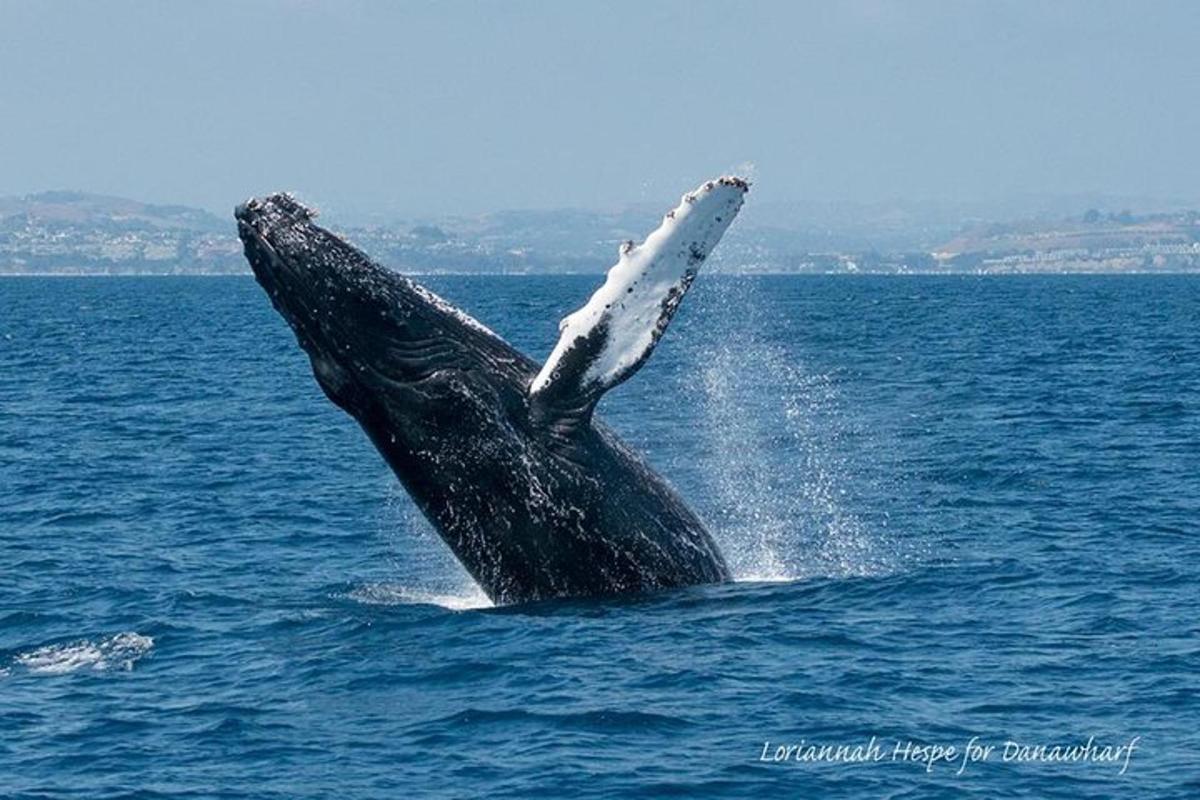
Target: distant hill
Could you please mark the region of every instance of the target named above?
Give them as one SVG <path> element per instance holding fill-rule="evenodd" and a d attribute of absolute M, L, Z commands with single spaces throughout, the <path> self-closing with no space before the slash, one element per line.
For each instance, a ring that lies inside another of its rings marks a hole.
<path fill-rule="evenodd" d="M 228 222 L 207 211 L 180 205 L 154 205 L 124 198 L 71 191 L 49 191 L 20 197 L 0 197 L 0 223 L 7 227 L 18 224 L 66 228 L 106 227 L 151 228 L 215 233 L 228 232 Z"/>
<path fill-rule="evenodd" d="M 229 223 L 208 212 L 183 206 L 146 204 L 130 199 L 68 191 L 53 191 L 18 197 L 0 197 L 0 273 L 101 274 L 157 273 L 220 273 L 245 272 L 238 244 Z"/>
<path fill-rule="evenodd" d="M 228 274 L 249 272 L 232 219 L 223 219 L 204 210 L 176 205 L 155 205 L 124 198 L 69 191 L 55 191 L 17 197 L 0 197 L 0 274 Z M 607 232 L 611 224 L 606 218 L 562 212 L 557 223 L 515 212 L 472 219 L 451 219 L 439 225 L 428 224 L 335 228 L 378 260 L 402 271 L 496 273 L 560 272 L 598 272 L 609 265 L 623 229 Z M 574 247 L 582 235 L 588 246 Z"/>
<path fill-rule="evenodd" d="M 821 222 L 799 209 L 764 206 L 760 214 L 748 213 L 731 230 L 705 270 L 716 272 L 761 273 L 1058 272 L 1081 271 L 1200 271 L 1200 214 L 1193 211 L 1140 215 L 1093 211 L 1067 219 L 956 223 L 892 206 L 831 208 Z M 232 220 L 186 206 L 149 204 L 130 199 L 68 191 L 53 191 L 18 197 L 0 197 L 0 274 L 228 274 L 248 272 Z M 477 216 L 353 226 L 326 223 L 380 262 L 404 272 L 504 274 L 599 273 L 613 264 L 621 241 L 642 238 L 660 222 L 660 209 L 636 206 L 617 210 L 506 211 Z"/>
<path fill-rule="evenodd" d="M 967 230 L 935 248 L 933 257 L 946 268 L 997 271 L 1185 271 L 1200 269 L 1200 213 L 1193 211 L 1136 216 L 1128 211 L 1110 213 L 1090 210 L 1079 218 L 1056 221 L 1030 221 L 981 225 Z"/>
<path fill-rule="evenodd" d="M 223 219 L 204 210 L 174 205 L 153 205 L 130 199 L 68 191 L 53 191 L 18 197 L 0 197 L 0 273 L 73 274 L 197 274 L 248 273 L 232 219 Z M 362 227 L 332 226 L 374 258 L 399 270 L 417 272 L 522 273 L 600 272 L 613 263 L 619 241 L 641 235 L 658 222 L 653 215 L 621 212 L 612 214 L 565 210 L 546 212 L 505 212 L 477 217 Z"/>

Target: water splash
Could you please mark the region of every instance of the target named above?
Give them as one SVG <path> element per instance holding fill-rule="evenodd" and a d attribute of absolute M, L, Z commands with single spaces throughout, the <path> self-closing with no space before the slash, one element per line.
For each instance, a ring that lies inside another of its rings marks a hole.
<path fill-rule="evenodd" d="M 719 298 L 721 310 L 712 312 L 721 322 L 696 353 L 704 393 L 702 407 L 710 452 L 706 472 L 712 493 L 709 512 L 721 545 L 738 581 L 784 581 L 813 577 L 887 574 L 895 569 L 894 547 L 881 532 L 871 531 L 850 505 L 852 487 L 864 480 L 847 444 L 848 420 L 832 376 L 813 371 L 781 347 L 763 341 L 761 334 L 766 297 L 755 281 L 740 280 L 724 287 Z"/>
<path fill-rule="evenodd" d="M 758 279 L 731 278 L 697 298 L 698 313 L 705 317 L 703 334 L 684 338 L 675 355 L 684 361 L 682 395 L 700 417 L 701 468 L 688 482 L 687 500 L 709 522 L 737 580 L 777 582 L 824 576 L 841 577 L 891 574 L 900 567 L 903 554 L 886 529 L 886 515 L 862 514 L 863 498 L 883 496 L 864 460 L 862 438 L 842 401 L 835 376 L 811 368 L 786 347 L 771 343 L 764 332 L 774 326 L 769 292 Z M 388 506 L 379 526 L 392 541 L 393 567 L 401 580 L 364 590 L 355 600 L 379 603 L 430 603 L 457 610 L 488 605 L 484 595 L 397 483 L 391 482 Z M 631 438 L 644 437 L 651 418 L 669 420 L 670 434 L 678 429 L 680 393 L 655 391 L 628 401 L 637 405 L 639 418 Z"/>
<path fill-rule="evenodd" d="M 389 484 L 388 499 L 379 524 L 390 542 L 392 568 L 401 578 L 401 582 L 369 583 L 354 590 L 348 595 L 358 602 L 379 605 L 430 604 L 457 611 L 491 607 L 492 603 L 449 550 L 428 521 L 400 486 L 393 479 Z"/>
<path fill-rule="evenodd" d="M 134 663 L 147 653 L 153 647 L 154 639 L 134 632 L 124 632 L 96 641 L 82 640 L 70 643 L 44 646 L 14 657 L 14 666 L 21 667 L 34 674 L 60 675 L 83 669 L 102 671 L 114 669 L 131 670 Z"/>
<path fill-rule="evenodd" d="M 476 584 L 472 584 L 473 591 L 457 592 L 448 594 L 392 583 L 368 583 L 354 589 L 348 593 L 348 597 L 354 601 L 368 605 L 435 605 L 449 610 L 458 611 L 474 610 L 493 607 L 493 603 Z"/>

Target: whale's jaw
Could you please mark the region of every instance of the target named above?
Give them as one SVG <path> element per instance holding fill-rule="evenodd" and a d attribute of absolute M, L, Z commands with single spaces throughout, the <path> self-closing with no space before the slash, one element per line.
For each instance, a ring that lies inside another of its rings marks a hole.
<path fill-rule="evenodd" d="M 317 382 L 337 404 L 358 418 L 383 406 L 395 416 L 438 397 L 431 376 L 465 371 L 499 356 L 522 367 L 514 371 L 520 380 L 534 366 L 512 356 L 511 349 L 486 328 L 414 282 L 371 261 L 365 254 L 313 222 L 316 215 L 289 195 L 277 194 L 240 204 L 234 212 L 245 255 L 256 277 L 311 359 Z"/>
<path fill-rule="evenodd" d="M 322 387 L 346 382 L 336 353 L 346 346 L 331 339 L 329 330 L 321 325 L 318 296 L 331 282 L 332 275 L 323 274 L 318 261 L 302 257 L 305 250 L 310 249 L 313 243 L 305 243 L 295 228 L 308 224 L 314 215 L 288 195 L 278 194 L 262 199 L 251 199 L 235 208 L 235 217 L 245 256 L 258 282 L 268 294 L 274 307 L 289 324 L 302 347 L 312 358 L 315 372 Z"/>
<path fill-rule="evenodd" d="M 342 354 L 361 353 L 359 340 L 367 332 L 359 330 L 370 323 L 371 316 L 363 313 L 376 295 L 369 291 L 347 293 L 344 288 L 353 281 L 356 270 L 366 277 L 372 268 L 365 256 L 311 223 L 314 213 L 287 194 L 278 194 L 260 199 L 251 199 L 234 210 L 246 258 L 258 282 L 263 286 L 275 307 L 290 325 L 304 348 L 310 355 L 332 364 L 340 363 Z"/>

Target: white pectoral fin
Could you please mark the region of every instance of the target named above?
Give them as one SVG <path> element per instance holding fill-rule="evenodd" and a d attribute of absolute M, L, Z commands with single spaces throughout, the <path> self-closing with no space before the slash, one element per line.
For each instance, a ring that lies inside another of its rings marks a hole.
<path fill-rule="evenodd" d="M 618 263 L 609 270 L 605 282 L 583 307 L 562 320 L 559 340 L 529 390 L 536 409 L 551 417 L 559 415 L 578 416 L 586 420 L 601 394 L 630 377 L 649 357 L 704 260 L 714 248 L 741 207 L 750 184 L 737 177 L 724 177 L 708 182 L 682 197 L 680 205 L 666 215 L 661 226 L 639 245 L 628 242 L 621 246 Z"/>

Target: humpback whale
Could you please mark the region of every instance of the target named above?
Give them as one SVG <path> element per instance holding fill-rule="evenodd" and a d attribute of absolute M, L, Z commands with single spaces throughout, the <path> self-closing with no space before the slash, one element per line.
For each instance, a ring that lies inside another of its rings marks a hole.
<path fill-rule="evenodd" d="M 253 199 L 236 207 L 235 216 L 245 255 L 257 280 L 294 333 L 324 394 L 358 422 L 451 551 L 495 604 L 507 604 L 548 598 L 607 595 L 730 580 L 730 571 L 714 539 L 671 487 L 593 413 L 602 395 L 634 374 L 650 357 L 701 266 L 740 209 L 749 183 L 726 175 L 689 192 L 642 243 L 625 242 L 603 284 L 582 307 L 562 320 L 557 344 L 544 364 L 538 365 L 479 322 L 414 281 L 377 264 L 340 237 L 314 223 L 314 212 L 286 193 Z"/>

